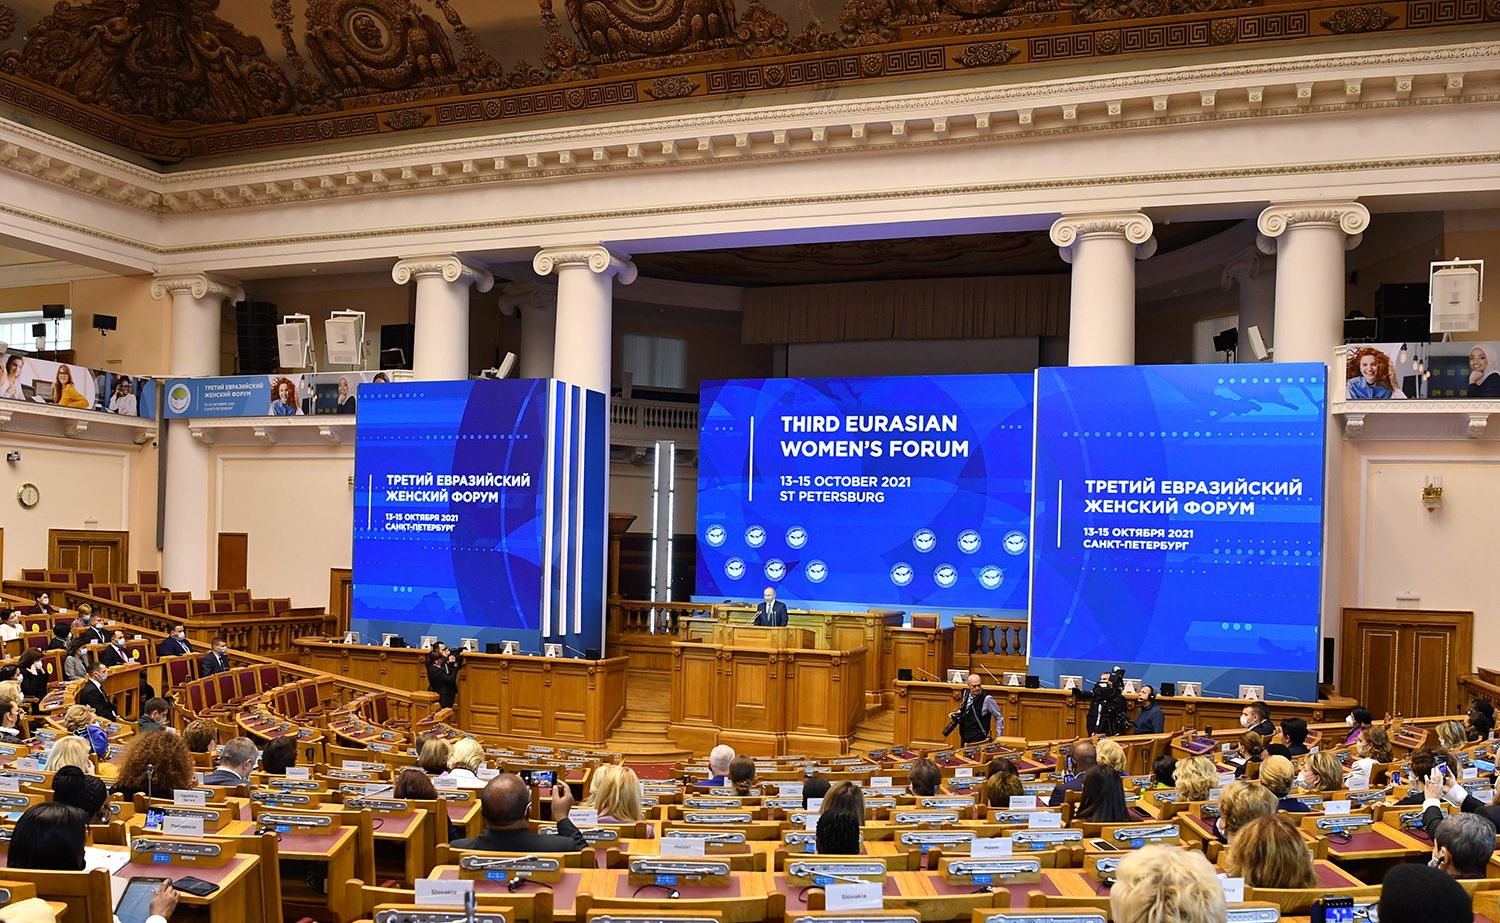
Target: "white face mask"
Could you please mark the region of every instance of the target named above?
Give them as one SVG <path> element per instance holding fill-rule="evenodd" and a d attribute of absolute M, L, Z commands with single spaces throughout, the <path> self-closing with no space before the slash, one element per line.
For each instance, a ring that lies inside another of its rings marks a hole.
<path fill-rule="evenodd" d="M 1241 715 L 1240 720 L 1240 724 L 1242 728 L 1248 728 L 1252 726 L 1251 719 L 1245 715 Z"/>
<path fill-rule="evenodd" d="M 1354 716 L 1351 714 L 1345 717 L 1346 725 L 1351 727 L 1355 725 L 1355 721 Z"/>

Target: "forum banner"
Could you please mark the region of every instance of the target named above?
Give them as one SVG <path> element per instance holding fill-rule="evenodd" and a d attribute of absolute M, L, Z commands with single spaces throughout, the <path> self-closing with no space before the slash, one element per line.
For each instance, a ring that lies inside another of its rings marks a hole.
<path fill-rule="evenodd" d="M 61 363 L 17 353 L 5 353 L 0 368 L 0 398 L 154 420 L 157 415 L 157 381 L 148 377 L 126 375 L 69 363 Z"/>
<path fill-rule="evenodd" d="M 391 382 L 387 372 L 343 371 L 337 372 L 236 376 L 169 380 L 167 385 L 165 415 L 168 419 L 307 416 L 312 415 L 356 415 L 361 384 L 387 385 Z"/>
<path fill-rule="evenodd" d="M 737 380 L 704 383 L 700 400 L 697 593 L 700 597 L 758 600 L 767 585 L 786 601 L 836 601 L 866 605 L 1024 611 L 1029 583 L 1028 533 L 1031 457 L 1031 375 L 970 375 L 923 377 Z"/>
<path fill-rule="evenodd" d="M 580 650 L 601 648 L 604 612 L 605 496 L 607 482 L 606 419 L 603 395 L 551 380 L 486 380 L 389 384 L 362 388 L 356 435 L 352 627 L 368 638 L 396 632 L 412 643 L 422 635 L 438 635 L 454 645 L 467 636 L 483 643 L 517 639 L 525 651 L 538 652 L 543 642 L 558 641 Z"/>
<path fill-rule="evenodd" d="M 1262 684 L 1274 695 L 1315 698 L 1321 598 L 1326 367 L 1310 363 L 1209 366 L 1042 368 L 1036 374 L 1036 459 L 1030 669 L 1051 683 L 1058 674 L 1082 674 L 1087 682 L 1118 663 L 1149 682 L 1201 681 L 1208 692 L 1235 696 L 1239 683 Z"/>

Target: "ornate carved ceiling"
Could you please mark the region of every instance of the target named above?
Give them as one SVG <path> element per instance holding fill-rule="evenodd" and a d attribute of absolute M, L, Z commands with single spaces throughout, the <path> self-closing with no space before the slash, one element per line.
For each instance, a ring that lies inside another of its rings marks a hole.
<path fill-rule="evenodd" d="M 1165 52 L 1205 56 L 1243 48 L 1371 33 L 1466 27 L 1467 32 L 1500 22 L 1500 0 L 1411 0 L 1371 3 L 1300 0 L 562 0 L 448 0 L 136 0 L 0 0 L 0 107 L 41 115 L 71 129 L 164 162 L 330 143 L 387 145 L 400 135 L 441 130 L 489 134 L 536 117 L 582 117 L 678 101 L 727 102 L 748 94 L 824 89 L 863 82 L 958 75 L 970 83 L 1008 82 L 1007 74 L 1028 65 L 1112 61 Z"/>

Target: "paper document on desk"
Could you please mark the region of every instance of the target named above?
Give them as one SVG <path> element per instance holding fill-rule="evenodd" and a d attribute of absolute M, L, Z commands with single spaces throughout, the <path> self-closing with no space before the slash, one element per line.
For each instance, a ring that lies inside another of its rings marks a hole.
<path fill-rule="evenodd" d="M 99 868 L 103 868 L 112 876 L 130 862 L 130 852 L 126 850 L 107 850 L 95 847 L 85 847 L 85 870 L 89 871 Z"/>

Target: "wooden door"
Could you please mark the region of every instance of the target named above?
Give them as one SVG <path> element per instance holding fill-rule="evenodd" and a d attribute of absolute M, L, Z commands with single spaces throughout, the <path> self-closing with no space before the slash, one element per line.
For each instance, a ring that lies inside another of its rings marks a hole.
<path fill-rule="evenodd" d="M 248 588 L 247 566 L 248 546 L 248 533 L 226 533 L 222 532 L 218 534 L 217 575 L 216 588 L 222 590 L 231 589 Z"/>
<path fill-rule="evenodd" d="M 95 583 L 128 583 L 128 531 L 76 530 L 51 529 L 49 533 L 48 569 L 67 569 L 92 573 Z"/>
<path fill-rule="evenodd" d="M 1410 716 L 1447 714 L 1465 711 L 1458 687 L 1458 676 L 1472 671 L 1472 612 L 1345 608 L 1342 635 L 1344 650 L 1340 673 L 1340 693 L 1357 699 L 1378 718 L 1386 714 Z"/>

